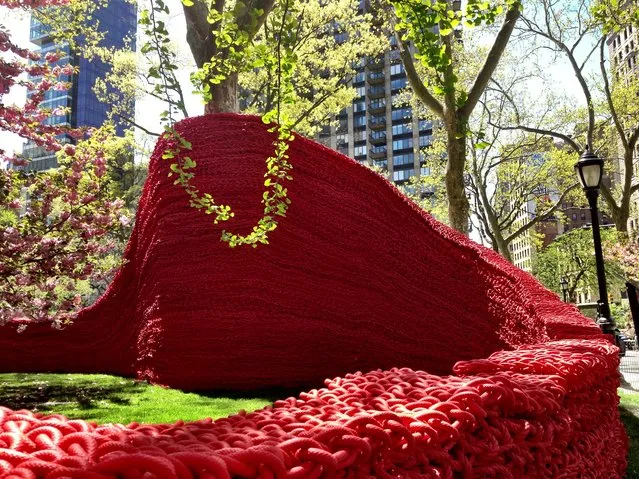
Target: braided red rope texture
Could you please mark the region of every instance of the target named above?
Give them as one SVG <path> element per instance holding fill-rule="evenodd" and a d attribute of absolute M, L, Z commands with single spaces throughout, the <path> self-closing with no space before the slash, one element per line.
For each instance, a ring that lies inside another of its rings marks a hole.
<path fill-rule="evenodd" d="M 103 298 L 63 333 L 32 326 L 21 336 L 6 327 L 0 333 L 0 368 L 5 371 L 107 372 L 138 377 L 186 389 L 239 388 L 312 384 L 321 379 L 355 370 L 374 370 L 328 381 L 325 387 L 276 403 L 274 408 L 212 422 L 147 426 L 105 426 L 2 409 L 0 416 L 0 477 L 208 477 L 623 477 L 627 440 L 617 412 L 617 349 L 605 341 L 594 324 L 502 258 L 442 225 L 402 198 L 387 182 L 351 160 L 300 137 L 290 147 L 294 179 L 288 190 L 293 204 L 267 247 L 230 249 L 219 241 L 220 229 L 248 230 L 260 216 L 263 164 L 273 141 L 259 119 L 234 115 L 216 115 L 186 120 L 177 129 L 192 144 L 199 188 L 232 205 L 236 214 L 233 224 L 216 227 L 188 206 L 184 193 L 167 179 L 168 165 L 158 160 L 167 145 L 159 142 L 140 206 L 135 230 L 125 254 L 128 261 Z M 406 366 L 448 376 L 436 376 L 394 366 Z"/>
<path fill-rule="evenodd" d="M 189 478 L 268 477 L 289 478 L 332 477 L 513 477 L 517 478 L 566 477 L 624 477 L 627 442 L 617 411 L 617 350 L 602 340 L 565 340 L 513 351 L 496 353 L 486 360 L 459 362 L 454 371 L 465 376 L 439 377 L 405 368 L 352 374 L 326 382 L 326 387 L 275 403 L 274 407 L 215 421 L 160 425 L 98 426 L 93 423 L 0 408 L 0 475 L 3 479 L 47 477 L 98 478 L 126 477 Z"/>

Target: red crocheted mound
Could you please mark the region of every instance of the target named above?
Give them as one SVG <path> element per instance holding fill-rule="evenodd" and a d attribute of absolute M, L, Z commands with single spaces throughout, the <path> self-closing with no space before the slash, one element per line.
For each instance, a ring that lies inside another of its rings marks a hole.
<path fill-rule="evenodd" d="M 219 232 L 185 204 L 184 194 L 169 183 L 166 166 L 156 159 L 165 147 L 158 145 L 124 267 L 105 296 L 65 332 L 33 328 L 20 338 L 5 329 L 0 337 L 0 368 L 30 370 L 105 371 L 150 377 L 169 384 L 197 388 L 302 383 L 331 371 L 405 365 L 446 372 L 457 358 L 477 358 L 458 362 L 447 377 L 406 368 L 357 373 L 326 381 L 326 387 L 275 403 L 275 407 L 218 420 L 166 425 L 100 425 L 58 417 L 0 408 L 0 479 L 73 478 L 85 479 L 251 478 L 621 478 L 625 472 L 628 444 L 618 412 L 618 352 L 588 319 L 500 257 L 439 224 L 402 199 L 386 181 L 344 157 L 298 137 L 290 150 L 296 178 L 289 188 L 293 206 L 265 248 L 231 250 L 218 242 Z M 248 230 L 260 213 L 262 161 L 268 155 L 271 138 L 257 119 L 230 115 L 185 120 L 180 126 L 181 134 L 194 143 L 200 189 L 215 192 L 219 200 L 231 203 L 236 212 L 235 228 Z"/>
<path fill-rule="evenodd" d="M 169 162 L 160 158 L 168 146 L 160 139 L 152 159 L 132 238 L 125 254 L 127 262 L 105 295 L 92 307 L 83 311 L 73 326 L 59 332 L 46 327 L 31 327 L 19 335 L 9 328 L 0 329 L 0 371 L 28 371 L 105 372 L 137 377 L 184 389 L 247 388 L 320 384 L 323 379 L 351 371 L 408 367 L 440 374 L 449 373 L 455 361 L 489 356 L 492 352 L 555 337 L 543 313 L 565 311 L 562 322 L 574 321 L 574 335 L 599 334 L 594 324 L 572 319 L 576 310 L 563 305 L 529 276 L 498 256 L 436 221 L 398 193 L 386 180 L 346 157 L 301 137 L 292 142 L 290 153 L 294 179 L 288 186 L 291 207 L 266 247 L 231 249 L 219 240 L 223 228 L 247 233 L 262 215 L 264 160 L 273 153 L 273 136 L 259 118 L 226 114 L 187 119 L 176 128 L 194 147 L 188 154 L 197 162 L 196 183 L 200 191 L 212 193 L 218 202 L 232 205 L 236 217 L 226 224 L 214 226 L 211 219 L 188 205 L 187 194 L 168 177 Z"/>

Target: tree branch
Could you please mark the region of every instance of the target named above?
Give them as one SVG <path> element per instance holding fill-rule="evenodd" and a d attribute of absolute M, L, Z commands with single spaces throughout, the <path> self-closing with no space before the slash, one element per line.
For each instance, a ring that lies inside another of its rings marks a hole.
<path fill-rule="evenodd" d="M 600 67 L 602 75 L 606 100 L 608 104 L 615 127 L 621 139 L 624 149 L 627 149 L 628 145 L 628 140 L 620 121 L 613 101 L 606 69 L 605 62 L 604 46 L 605 42 L 601 40 L 600 45 Z"/>
<path fill-rule="evenodd" d="M 502 126 L 500 128 L 504 130 L 520 130 L 532 133 L 548 136 L 554 137 L 560 139 L 570 145 L 571 147 L 576 153 L 581 154 L 582 150 L 580 146 L 571 138 L 567 135 L 549 130 L 520 125 L 506 127 Z"/>
<path fill-rule="evenodd" d="M 469 92 L 467 100 L 459 110 L 459 112 L 463 118 L 468 118 L 474 109 L 490 80 L 504 52 L 516 23 L 520 15 L 520 3 L 515 1 L 507 12 L 501 28 Z"/>
<path fill-rule="evenodd" d="M 620 209 L 610 190 L 607 185 L 602 182 L 600 190 L 602 196 L 607 203 L 611 210 L 615 213 Z"/>
<path fill-rule="evenodd" d="M 122 120 L 125 121 L 136 128 L 140 129 L 140 130 L 149 135 L 158 137 L 161 135 L 158 133 L 156 133 L 149 130 L 144 127 L 143 127 L 130 118 L 126 116 L 116 112 L 117 113 L 113 113 Z"/>
<path fill-rule="evenodd" d="M 396 35 L 400 57 L 406 71 L 406 74 L 412 89 L 421 101 L 437 115 L 443 119 L 444 115 L 444 107 L 430 92 L 421 80 L 416 70 L 411 53 L 401 38 L 403 32 L 396 32 Z"/>
<path fill-rule="evenodd" d="M 539 222 L 547 218 L 555 212 L 563 202 L 565 198 L 568 194 L 570 192 L 578 186 L 578 184 L 573 184 L 565 190 L 560 197 L 550 209 L 541 215 L 538 215 L 529 222 L 527 224 L 523 225 L 510 235 L 505 240 L 507 244 Z"/>

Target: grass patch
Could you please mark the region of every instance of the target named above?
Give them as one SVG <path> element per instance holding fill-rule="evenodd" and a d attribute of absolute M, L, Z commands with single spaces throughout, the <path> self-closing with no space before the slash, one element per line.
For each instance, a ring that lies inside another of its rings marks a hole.
<path fill-rule="evenodd" d="M 141 423 L 169 423 L 179 420 L 192 421 L 209 417 L 214 419 L 236 413 L 241 410 L 252 411 L 272 403 L 275 397 L 257 393 L 238 395 L 234 393 L 201 394 L 191 393 L 151 385 L 147 383 L 114 376 L 93 374 L 89 375 L 75 374 L 0 374 L 0 405 L 16 410 L 27 409 L 37 412 L 62 414 L 70 418 L 91 420 L 100 423 L 120 423 L 127 424 L 134 421 Z"/>
<path fill-rule="evenodd" d="M 630 440 L 630 445 L 628 459 L 627 479 L 639 479 L 639 393 L 628 393 L 619 391 L 620 401 L 620 408 L 621 418 L 624 424 Z"/>

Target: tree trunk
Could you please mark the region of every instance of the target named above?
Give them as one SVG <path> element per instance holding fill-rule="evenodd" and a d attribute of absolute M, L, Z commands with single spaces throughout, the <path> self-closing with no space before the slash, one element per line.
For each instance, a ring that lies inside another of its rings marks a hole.
<path fill-rule="evenodd" d="M 448 214 L 450 226 L 468 236 L 469 203 L 466 194 L 464 182 L 464 168 L 466 157 L 466 140 L 464 136 L 460 134 L 456 117 L 455 119 L 446 122 L 447 136 L 447 149 L 448 157 L 445 178 L 446 189 L 448 200 Z"/>
<path fill-rule="evenodd" d="M 205 105 L 205 114 L 228 112 L 233 113 L 239 112 L 238 89 L 238 75 L 235 71 L 227 78 L 220 83 L 215 85 L 211 85 L 212 100 Z"/>
<path fill-rule="evenodd" d="M 630 206 L 629 201 L 624 201 L 627 199 L 623 198 L 620 207 L 612 210 L 612 218 L 615 224 L 615 228 L 623 237 L 628 238 L 628 222 L 630 210 Z"/>

